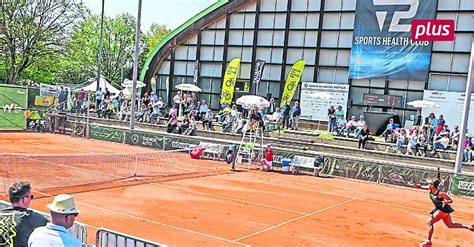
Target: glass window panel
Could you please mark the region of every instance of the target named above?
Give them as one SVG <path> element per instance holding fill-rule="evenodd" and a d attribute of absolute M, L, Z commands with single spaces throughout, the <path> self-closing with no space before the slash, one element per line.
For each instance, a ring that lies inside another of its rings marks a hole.
<path fill-rule="evenodd" d="M 264 48 L 260 47 L 258 48 L 257 49 L 257 53 L 256 57 L 257 59 L 261 59 L 266 61 L 270 61 L 271 57 L 271 48 Z"/>
<path fill-rule="evenodd" d="M 243 28 L 244 26 L 244 14 L 236 13 L 232 13 L 230 17 L 230 28 Z"/>
<path fill-rule="evenodd" d="M 249 63 L 241 63 L 239 75 L 238 79 L 250 79 L 251 69 L 251 64 Z"/>
<path fill-rule="evenodd" d="M 202 33 L 201 44 L 214 44 L 215 40 L 216 31 L 210 30 L 203 30 Z"/>
<path fill-rule="evenodd" d="M 223 49 L 224 49 L 223 47 L 219 47 L 215 46 L 214 49 L 214 61 L 222 61 L 223 59 Z"/>
<path fill-rule="evenodd" d="M 249 28 L 253 29 L 255 26 L 255 14 L 251 13 L 246 13 L 248 14 L 245 14 L 244 26 L 245 28 Z"/>
<path fill-rule="evenodd" d="M 332 50 L 322 49 L 321 48 L 319 61 L 320 65 L 327 66 L 333 66 L 335 65 L 336 55 L 336 50 Z"/>
<path fill-rule="evenodd" d="M 188 54 L 187 59 L 190 60 L 196 60 L 196 53 L 197 47 L 195 46 L 188 46 Z"/>
<path fill-rule="evenodd" d="M 214 51 L 213 47 L 201 46 L 201 52 L 200 56 L 201 60 L 208 61 L 212 61 L 213 59 L 213 51 Z"/>
<path fill-rule="evenodd" d="M 217 110 L 221 108 L 219 107 L 220 101 L 220 95 L 208 95 L 207 97 L 209 97 L 210 96 L 211 100 L 210 99 L 210 104 L 209 104 L 212 110 Z"/>
<path fill-rule="evenodd" d="M 215 44 L 220 45 L 224 45 L 225 35 L 225 31 L 221 30 L 217 30 L 219 31 L 216 31 L 215 42 Z"/>
<path fill-rule="evenodd" d="M 157 87 L 158 89 L 167 90 L 167 86 L 169 78 L 169 76 L 158 76 L 157 79 Z"/>
<path fill-rule="evenodd" d="M 201 88 L 203 92 L 210 92 L 211 89 L 210 84 L 210 79 L 208 78 L 200 78 L 199 82 L 198 83 L 199 87 Z"/>
<path fill-rule="evenodd" d="M 337 69 L 335 75 L 335 81 L 333 82 L 340 84 L 348 84 L 348 70 L 346 69 Z"/>
<path fill-rule="evenodd" d="M 242 45 L 243 35 L 243 31 L 241 30 L 233 30 L 229 31 L 229 44 L 232 45 Z"/>
<path fill-rule="evenodd" d="M 462 92 L 465 92 L 467 80 L 467 77 L 461 76 L 451 76 L 450 78 L 448 91 Z"/>
<path fill-rule="evenodd" d="M 273 27 L 278 28 L 284 29 L 286 25 L 286 14 L 276 14 L 275 17 L 275 26 Z"/>
<path fill-rule="evenodd" d="M 159 70 L 159 74 L 169 74 L 170 68 L 170 61 L 164 61 L 161 66 Z"/>
<path fill-rule="evenodd" d="M 355 10 L 356 8 L 356 0 L 343 0 L 342 3 L 342 10 Z"/>
<path fill-rule="evenodd" d="M 295 11 L 305 11 L 307 10 L 308 0 L 301 0 L 297 1 L 293 1 L 292 4 L 292 10 Z"/>
<path fill-rule="evenodd" d="M 336 65 L 339 66 L 349 66 L 350 55 L 350 51 L 348 50 L 338 50 L 337 54 L 337 58 Z"/>
<path fill-rule="evenodd" d="M 323 29 L 338 29 L 339 27 L 339 13 L 325 13 L 324 16 L 323 25 Z"/>
<path fill-rule="evenodd" d="M 339 36 L 339 47 L 347 48 L 351 48 L 352 46 L 352 36 L 353 32 L 351 31 L 340 31 Z"/>
<path fill-rule="evenodd" d="M 408 88 L 408 89 L 413 90 L 424 90 L 425 84 L 425 82 L 423 81 L 409 81 Z"/>
<path fill-rule="evenodd" d="M 222 80 L 219 78 L 220 79 L 214 78 L 211 79 L 212 91 L 214 93 L 221 93 L 222 85 Z"/>
<path fill-rule="evenodd" d="M 456 31 L 474 31 L 474 14 L 472 13 L 459 13 L 459 18 L 457 22 Z M 474 1 L 473 4 L 471 5 L 474 5 Z"/>
<path fill-rule="evenodd" d="M 284 37 L 285 33 L 284 31 L 280 31 L 276 30 L 278 31 L 274 31 L 273 36 L 273 45 L 276 46 L 283 46 L 284 44 L 284 39 L 285 39 Z"/>
<path fill-rule="evenodd" d="M 226 26 L 226 18 L 224 18 L 220 19 L 220 20 L 216 22 L 216 28 L 225 28 Z"/>
<path fill-rule="evenodd" d="M 280 83 L 276 82 L 269 82 L 269 89 L 268 93 L 269 93 L 273 94 L 271 96 L 275 98 L 279 98 L 280 96 Z"/>
<path fill-rule="evenodd" d="M 321 0 L 308 0 L 308 10 L 313 11 L 318 11 L 320 10 Z"/>
<path fill-rule="evenodd" d="M 174 66 L 174 74 L 177 75 L 186 75 L 186 71 L 187 63 L 185 62 L 175 61 Z"/>
<path fill-rule="evenodd" d="M 303 31 L 291 31 L 289 32 L 288 41 L 288 45 L 291 46 L 302 46 L 303 44 L 305 32 Z"/>
<path fill-rule="evenodd" d="M 243 10 L 247 12 L 251 12 L 256 10 L 256 4 L 254 3 L 252 4 L 246 5 Z"/>
<path fill-rule="evenodd" d="M 187 58 L 187 54 L 188 50 L 187 46 L 179 46 L 175 51 L 175 59 L 182 60 L 186 60 Z"/>
<path fill-rule="evenodd" d="M 407 89 L 408 85 L 408 81 L 392 80 L 390 80 L 389 83 L 389 88 L 403 89 Z"/>
<path fill-rule="evenodd" d="M 276 10 L 279 11 L 286 11 L 288 6 L 288 0 L 276 0 Z"/>
<path fill-rule="evenodd" d="M 266 97 L 266 95 L 268 91 L 267 89 L 268 83 L 267 81 L 261 81 L 259 84 L 258 90 L 257 94 L 263 97 Z"/>
<path fill-rule="evenodd" d="M 353 29 L 354 25 L 355 17 L 355 13 L 342 13 L 341 20 L 341 29 Z"/>
<path fill-rule="evenodd" d="M 354 104 L 363 104 L 363 97 L 364 93 L 368 93 L 368 89 L 366 88 L 356 88 L 352 87 L 350 91 L 350 96 L 349 96 L 352 100 Z"/>
<path fill-rule="evenodd" d="M 383 87 L 381 88 L 385 87 L 385 80 L 383 79 L 372 79 L 370 80 L 369 80 L 371 88 L 372 87 Z"/>
<path fill-rule="evenodd" d="M 305 28 L 306 19 L 306 15 L 303 13 L 292 13 L 291 15 L 290 24 L 290 28 L 296 28 L 300 29 Z"/>
<path fill-rule="evenodd" d="M 454 45 L 454 41 L 445 41 L 441 42 L 433 42 L 433 51 L 453 51 Z"/>
<path fill-rule="evenodd" d="M 471 48 L 471 44 L 473 35 L 472 34 L 464 33 L 457 33 L 455 36 L 455 42 L 454 49 L 455 51 L 470 52 Z M 438 43 L 446 43 L 444 42 L 435 42 L 435 44 Z"/>
<path fill-rule="evenodd" d="M 316 47 L 317 45 L 317 31 L 306 31 L 306 35 L 304 45 L 306 47 Z"/>
<path fill-rule="evenodd" d="M 272 51 L 271 55 L 271 59 L 270 62 L 273 63 L 282 63 L 283 55 L 283 49 L 281 48 L 273 48 Z"/>
<path fill-rule="evenodd" d="M 228 47 L 228 58 L 230 58 L 230 60 L 236 57 L 238 57 L 242 58 L 242 47 Z"/>
<path fill-rule="evenodd" d="M 337 40 L 338 32 L 336 31 L 323 31 L 321 39 L 321 47 L 337 47 Z"/>
<path fill-rule="evenodd" d="M 334 69 L 330 69 L 320 68 L 319 71 L 318 78 L 318 82 L 327 83 L 333 83 L 334 79 Z"/>
<path fill-rule="evenodd" d="M 460 0 L 460 10 L 474 10 L 474 4 L 472 4 L 472 0 Z"/>
<path fill-rule="evenodd" d="M 384 89 L 370 88 L 369 89 L 369 93 L 374 94 L 384 94 Z"/>
<path fill-rule="evenodd" d="M 423 100 L 423 92 L 407 92 L 406 97 L 406 103 L 416 100 Z M 403 106 L 408 108 L 409 105 L 408 105 Z"/>
<path fill-rule="evenodd" d="M 263 79 L 274 80 L 280 80 L 281 70 L 281 66 L 277 65 L 265 65 L 264 70 L 264 74 L 262 77 Z"/>
<path fill-rule="evenodd" d="M 306 24 L 306 28 L 309 29 L 318 29 L 319 21 L 319 14 L 317 13 L 309 13 L 308 15 L 307 13 Z"/>
<path fill-rule="evenodd" d="M 436 16 L 436 19 L 448 19 L 455 20 L 456 18 L 456 13 L 439 12 L 438 12 Z"/>
<path fill-rule="evenodd" d="M 193 36 L 189 38 L 186 42 L 186 44 L 197 44 L 197 35 L 193 35 Z"/>
<path fill-rule="evenodd" d="M 304 50 L 300 49 L 289 48 L 287 51 L 287 62 L 288 64 L 292 64 L 299 60 L 303 58 L 303 51 Z"/>
<path fill-rule="evenodd" d="M 428 89 L 433 90 L 435 90 L 446 91 L 448 87 L 448 76 L 442 75 L 434 75 L 432 74 L 429 79 L 429 82 Z"/>
<path fill-rule="evenodd" d="M 470 56 L 466 54 L 454 54 L 452 65 L 452 71 L 455 72 L 468 73 L 469 61 Z"/>
<path fill-rule="evenodd" d="M 314 67 L 312 66 L 305 66 L 301 79 L 301 82 L 313 82 L 314 71 Z"/>
<path fill-rule="evenodd" d="M 203 76 L 220 76 L 221 72 L 222 65 L 219 63 L 214 63 L 202 62 L 200 66 L 200 75 Z"/>
<path fill-rule="evenodd" d="M 275 0 L 261 0 L 261 4 L 260 9 L 263 11 L 274 11 L 276 6 L 275 5 Z"/>
<path fill-rule="evenodd" d="M 259 45 L 263 45 L 268 46 L 272 45 L 273 31 L 265 30 L 259 30 L 257 41 L 258 46 Z"/>
<path fill-rule="evenodd" d="M 450 0 L 438 0 L 438 10 L 457 10 L 457 0 L 456 1 Z"/>
<path fill-rule="evenodd" d="M 352 79 L 352 85 L 355 86 L 369 86 L 369 80 L 367 79 Z"/>
<path fill-rule="evenodd" d="M 253 30 L 251 31 L 244 31 L 243 44 L 246 45 L 253 45 L 254 32 Z"/>
<path fill-rule="evenodd" d="M 332 11 L 337 10 L 341 10 L 342 1 L 344 0 L 331 0 L 329 1 L 325 1 L 325 8 L 324 10 Z"/>
<path fill-rule="evenodd" d="M 187 64 L 186 75 L 193 76 L 194 74 L 194 72 L 195 62 L 187 62 Z"/>
<path fill-rule="evenodd" d="M 434 71 L 444 71 L 449 72 L 449 71 L 451 67 L 451 55 L 449 54 L 432 53 L 431 63 L 431 67 L 430 69 Z"/>
<path fill-rule="evenodd" d="M 315 63 L 316 50 L 314 49 L 304 49 L 303 55 L 303 59 L 306 61 L 306 65 L 314 65 Z"/>
<path fill-rule="evenodd" d="M 259 15 L 259 27 L 262 28 L 273 28 L 274 26 L 274 18 L 275 20 L 274 14 L 264 13 Z"/>

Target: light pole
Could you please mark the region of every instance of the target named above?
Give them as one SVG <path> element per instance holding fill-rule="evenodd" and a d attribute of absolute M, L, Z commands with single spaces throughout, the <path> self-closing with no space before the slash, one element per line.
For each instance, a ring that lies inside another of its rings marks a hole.
<path fill-rule="evenodd" d="M 130 123 L 130 131 L 134 130 L 135 126 L 136 104 L 137 85 L 138 67 L 138 56 L 139 50 L 140 36 L 140 32 L 141 12 L 142 0 L 138 0 L 138 8 L 137 23 L 136 30 L 135 49 L 134 53 L 133 74 L 133 82 L 132 95 L 132 99 Z"/>
<path fill-rule="evenodd" d="M 99 46 L 98 57 L 97 76 L 97 82 L 96 91 L 98 91 L 100 86 L 100 75 L 102 59 L 102 49 L 103 31 L 104 13 L 105 0 L 102 0 L 101 19 L 100 29 Z"/>
<path fill-rule="evenodd" d="M 455 166 L 454 172 L 459 175 L 461 172 L 463 159 L 464 149 L 464 143 L 467 129 L 469 113 L 470 105 L 471 100 L 472 88 L 474 81 L 472 73 L 473 73 L 474 61 L 474 39 L 471 46 L 471 52 L 469 68 L 467 81 L 466 86 L 465 98 L 464 103 L 461 126 L 460 129 L 460 135 L 457 150 Z"/>

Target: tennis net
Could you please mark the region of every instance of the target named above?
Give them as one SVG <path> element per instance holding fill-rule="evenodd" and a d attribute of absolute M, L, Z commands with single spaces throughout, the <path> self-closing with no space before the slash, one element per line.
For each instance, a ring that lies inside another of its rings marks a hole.
<path fill-rule="evenodd" d="M 4 186 L 3 194 L 8 194 L 8 188 L 13 182 L 22 181 L 29 181 L 36 190 L 41 191 L 78 186 L 144 180 L 152 178 L 171 178 L 186 175 L 196 176 L 226 170 L 224 164 L 207 160 L 198 160 L 190 159 L 189 155 L 183 150 L 175 150 L 173 151 L 162 151 L 147 153 L 121 154 L 75 154 L 71 155 L 45 154 L 28 155 L 18 154 L 0 154 L 0 180 Z"/>

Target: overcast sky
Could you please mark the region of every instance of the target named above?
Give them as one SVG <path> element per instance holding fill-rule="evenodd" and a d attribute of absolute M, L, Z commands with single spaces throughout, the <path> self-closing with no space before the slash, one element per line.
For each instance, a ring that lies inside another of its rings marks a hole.
<path fill-rule="evenodd" d="M 142 8 L 141 29 L 144 31 L 148 30 L 152 23 L 163 24 L 169 28 L 174 29 L 198 13 L 214 3 L 218 1 L 215 0 L 142 0 Z M 126 12 L 136 17 L 138 8 L 138 0 L 105 0 L 105 15 L 108 16 L 114 17 L 119 14 Z M 83 0 L 81 1 L 93 12 L 91 13 L 100 15 L 101 11 L 101 0 Z"/>

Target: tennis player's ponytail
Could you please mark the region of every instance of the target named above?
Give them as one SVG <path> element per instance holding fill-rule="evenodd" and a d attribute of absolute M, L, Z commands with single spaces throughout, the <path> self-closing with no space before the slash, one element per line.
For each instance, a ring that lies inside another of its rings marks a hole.
<path fill-rule="evenodd" d="M 436 178 L 433 182 L 434 183 L 432 183 L 435 188 L 439 188 L 439 186 L 441 182 L 441 174 L 439 166 L 437 169 L 437 173 Z"/>

